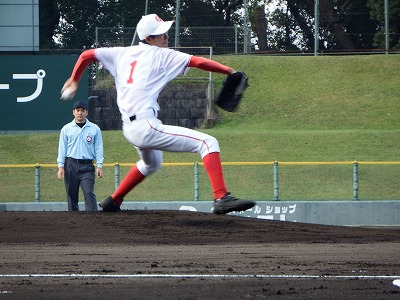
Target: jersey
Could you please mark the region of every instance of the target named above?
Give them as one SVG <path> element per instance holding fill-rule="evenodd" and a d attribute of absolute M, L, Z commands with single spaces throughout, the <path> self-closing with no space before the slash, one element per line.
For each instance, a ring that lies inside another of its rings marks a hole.
<path fill-rule="evenodd" d="M 162 90 L 168 83 L 179 75 L 185 75 L 189 69 L 188 65 L 191 58 L 191 55 L 167 48 L 162 48 L 142 43 L 136 46 L 126 47 L 100 48 L 95 49 L 95 55 L 97 60 L 114 76 L 117 93 L 117 103 L 123 120 L 129 120 L 130 116 L 139 115 L 151 109 L 158 112 L 160 108 L 157 100 L 159 95 Z"/>
<path fill-rule="evenodd" d="M 86 119 L 86 123 L 82 128 L 76 124 L 75 119 L 63 126 L 60 133 L 57 162 L 59 167 L 63 167 L 66 157 L 78 159 L 83 159 L 96 160 L 97 167 L 102 168 L 104 158 L 103 155 L 103 144 L 102 135 L 99 127 L 95 124 Z"/>

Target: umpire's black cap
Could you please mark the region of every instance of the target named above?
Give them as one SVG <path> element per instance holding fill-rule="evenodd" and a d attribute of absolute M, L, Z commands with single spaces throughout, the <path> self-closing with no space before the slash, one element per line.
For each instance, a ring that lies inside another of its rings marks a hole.
<path fill-rule="evenodd" d="M 77 101 L 76 101 L 73 106 L 73 109 L 75 109 L 79 107 L 81 107 L 87 110 L 88 110 L 88 105 L 85 101 L 81 100 Z"/>

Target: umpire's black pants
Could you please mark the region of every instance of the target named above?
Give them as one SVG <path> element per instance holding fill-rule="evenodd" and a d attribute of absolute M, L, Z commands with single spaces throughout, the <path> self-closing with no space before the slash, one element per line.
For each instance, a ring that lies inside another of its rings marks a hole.
<path fill-rule="evenodd" d="M 85 164 L 79 163 L 75 160 L 71 159 L 66 159 L 64 166 L 64 180 L 65 184 L 69 211 L 79 211 L 79 187 L 80 185 L 84 195 L 85 201 L 85 207 L 86 211 L 98 211 L 96 197 L 94 193 L 95 175 L 95 169 L 93 164 Z"/>

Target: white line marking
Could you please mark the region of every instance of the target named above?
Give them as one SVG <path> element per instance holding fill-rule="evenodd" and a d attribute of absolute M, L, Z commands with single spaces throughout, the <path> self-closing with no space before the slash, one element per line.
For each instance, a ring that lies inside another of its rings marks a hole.
<path fill-rule="evenodd" d="M 30 277 L 43 278 L 47 277 L 60 278 L 250 278 L 273 279 L 288 279 L 292 278 L 299 279 L 313 279 L 317 278 L 324 279 L 395 279 L 400 278 L 400 275 L 395 276 L 377 275 L 364 275 L 360 276 L 354 275 L 285 275 L 242 274 L 174 274 L 0 274 L 0 278 Z M 400 284 L 400 279 L 398 280 L 394 280 L 393 284 Z"/>
<path fill-rule="evenodd" d="M 398 280 L 394 280 L 393 283 L 395 285 L 399 287 L 400 287 L 400 279 L 396 279 Z"/>

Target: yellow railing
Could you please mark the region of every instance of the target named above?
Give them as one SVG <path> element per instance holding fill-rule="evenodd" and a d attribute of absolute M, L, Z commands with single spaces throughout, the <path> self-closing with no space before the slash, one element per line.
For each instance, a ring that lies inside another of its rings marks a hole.
<path fill-rule="evenodd" d="M 279 165 L 350 165 L 356 163 L 366 165 L 400 165 L 400 161 L 339 161 L 311 162 L 313 161 L 305 162 L 292 162 L 278 161 Z M 57 168 L 57 164 L 39 163 L 34 164 L 0 164 L 0 168 L 25 168 L 34 167 L 38 166 L 46 168 Z M 269 162 L 222 162 L 222 165 L 231 166 L 254 166 L 261 165 L 274 165 L 274 161 Z M 167 163 L 163 162 L 162 166 L 193 166 L 195 162 L 187 162 Z M 108 167 L 112 167 L 118 164 L 119 166 L 124 167 L 129 167 L 134 165 L 136 163 L 121 163 L 118 162 L 114 163 L 106 163 L 102 166 Z M 197 163 L 200 165 L 203 165 L 202 161 Z"/>
<path fill-rule="evenodd" d="M 268 162 L 223 162 L 222 166 L 273 166 L 273 200 L 280 200 L 280 182 L 279 184 L 280 171 L 279 166 L 306 166 L 329 165 L 346 165 L 353 166 L 353 183 L 353 200 L 359 200 L 359 178 L 358 165 L 400 165 L 400 161 L 348 161 L 300 162 L 292 162 L 284 161 L 280 162 L 274 161 Z M 40 192 L 41 188 L 40 179 L 41 176 L 40 171 L 41 168 L 52 168 L 57 169 L 57 164 L 38 163 L 34 164 L 0 164 L 0 169 L 27 168 L 35 168 L 35 201 L 40 201 Z M 177 162 L 175 163 L 165 162 L 161 165 L 164 167 L 194 167 L 194 200 L 199 200 L 199 183 L 200 179 L 199 172 L 199 166 L 204 164 L 201 162 Z M 116 189 L 119 185 L 120 181 L 120 167 L 132 167 L 134 163 L 121 162 L 103 164 L 104 167 L 114 167 L 114 184 Z M 393 177 L 397 177 L 397 173 L 394 173 Z"/>

